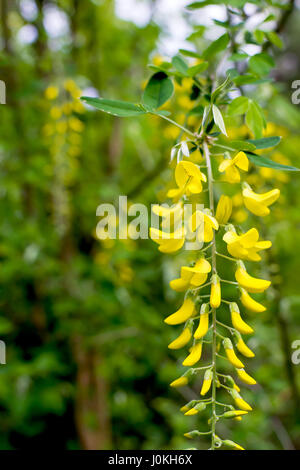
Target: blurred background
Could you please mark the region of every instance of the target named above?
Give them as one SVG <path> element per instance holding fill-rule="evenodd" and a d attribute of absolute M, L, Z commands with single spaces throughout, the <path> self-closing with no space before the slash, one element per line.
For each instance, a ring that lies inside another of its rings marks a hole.
<path fill-rule="evenodd" d="M 166 348 L 175 333 L 163 324 L 163 318 L 179 307 L 181 298 L 169 289 L 168 281 L 178 275 L 179 263 L 159 253 L 151 240 L 112 240 L 101 242 L 95 236 L 97 205 L 106 202 L 115 203 L 120 195 L 127 195 L 130 201 L 148 205 L 163 199 L 165 183 L 170 177 L 168 166 L 170 148 L 179 136 L 177 130 L 153 118 L 119 119 L 83 107 L 78 98 L 83 95 L 138 101 L 143 87 L 150 74 L 147 64 L 170 58 L 181 47 L 189 46 L 185 39 L 197 24 L 207 25 L 206 38 L 215 39 L 220 31 L 211 19 L 225 20 L 223 7 L 211 7 L 189 15 L 183 8 L 190 1 L 178 0 L 0 0 L 0 79 L 6 82 L 7 104 L 0 106 L 0 338 L 6 343 L 6 364 L 0 365 L 0 449 L 52 448 L 57 449 L 179 449 L 191 447 L 182 434 L 200 425 L 197 418 L 186 419 L 178 408 L 195 396 L 195 389 L 171 390 L 168 384 L 180 374 L 180 358 Z M 266 313 L 254 319 L 256 333 L 249 343 L 257 352 L 251 371 L 261 385 L 247 395 L 255 405 L 255 411 L 240 423 L 228 425 L 223 434 L 251 449 L 300 449 L 299 389 L 300 385 L 300 365 L 291 363 L 292 343 L 300 338 L 300 302 L 299 283 L 300 261 L 300 195 L 298 174 L 261 169 L 258 176 L 282 190 L 282 198 L 263 227 L 275 246 L 265 260 L 264 268 L 273 281 Z M 265 135 L 283 135 L 283 142 L 273 153 L 274 160 L 300 167 L 300 106 L 291 103 L 292 82 L 300 78 L 299 33 L 300 12 L 296 1 L 293 14 L 288 17 L 280 34 L 286 46 L 276 52 L 278 65 L 272 76 L 277 82 L 277 92 L 265 85 L 261 93 L 269 124 Z M 169 107 L 180 122 L 182 112 L 192 107 L 188 87 L 182 86 Z M 236 200 L 237 218 L 241 222 L 246 216 Z M 255 52 L 255 42 L 248 46 Z"/>

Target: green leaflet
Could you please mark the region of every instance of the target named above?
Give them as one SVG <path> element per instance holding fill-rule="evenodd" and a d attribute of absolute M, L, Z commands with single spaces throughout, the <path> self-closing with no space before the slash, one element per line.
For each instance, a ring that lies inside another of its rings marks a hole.
<path fill-rule="evenodd" d="M 237 150 L 246 151 L 252 151 L 256 149 L 255 145 L 254 145 L 248 141 L 241 141 L 237 140 L 235 141 L 231 141 L 229 145 L 233 148 Z"/>
<path fill-rule="evenodd" d="M 214 55 L 223 50 L 226 48 L 230 40 L 228 33 L 225 33 L 225 34 L 219 37 L 218 39 L 211 43 L 209 47 L 203 52 L 202 56 L 205 58 L 210 58 Z"/>
<path fill-rule="evenodd" d="M 174 67 L 177 71 L 183 75 L 187 76 L 188 69 L 188 65 L 186 63 L 182 58 L 178 56 L 174 56 L 172 60 L 172 63 Z"/>
<path fill-rule="evenodd" d="M 140 105 L 122 101 L 105 99 L 101 98 L 94 98 L 82 96 L 81 100 L 90 105 L 102 111 L 115 116 L 124 117 L 131 117 L 140 115 L 148 113 L 147 111 L 140 107 Z"/>
<path fill-rule="evenodd" d="M 179 49 L 179 51 L 182 55 L 193 58 L 199 58 L 200 60 L 201 56 L 200 54 L 193 51 L 188 50 L 184 49 Z"/>
<path fill-rule="evenodd" d="M 213 104 L 212 107 L 214 121 L 215 123 L 219 128 L 223 134 L 227 135 L 227 134 L 223 118 L 221 112 L 217 106 Z"/>
<path fill-rule="evenodd" d="M 150 79 L 145 89 L 143 96 L 143 101 L 146 106 L 149 106 L 149 108 L 156 109 L 162 106 L 172 95 L 174 90 L 174 86 L 172 80 L 163 72 L 156 72 Z"/>
<path fill-rule="evenodd" d="M 233 100 L 230 104 L 228 108 L 228 114 L 229 116 L 233 116 L 245 114 L 248 110 L 249 106 L 249 100 L 248 98 L 244 96 L 240 96 Z"/>
<path fill-rule="evenodd" d="M 264 149 L 273 147 L 277 146 L 280 142 L 281 141 L 281 137 L 277 136 L 272 136 L 274 137 L 267 137 L 259 139 L 250 139 L 246 142 L 248 142 L 252 144 L 257 148 L 255 149 Z"/>
<path fill-rule="evenodd" d="M 249 106 L 248 110 L 246 114 L 246 123 L 247 125 L 254 135 L 255 139 L 259 139 L 262 137 L 262 133 L 264 126 L 264 118 L 261 110 L 257 103 L 251 100 L 249 100 Z"/>
<path fill-rule="evenodd" d="M 264 76 L 269 74 L 270 71 L 275 65 L 274 61 L 272 57 L 265 53 L 260 53 L 253 56 L 249 59 L 249 69 L 256 74 L 260 76 Z"/>
<path fill-rule="evenodd" d="M 259 156 L 248 152 L 246 152 L 248 158 L 251 162 L 257 166 L 271 168 L 275 170 L 290 171 L 300 171 L 298 168 L 281 164 L 273 161 L 263 156 Z"/>
<path fill-rule="evenodd" d="M 190 67 L 188 70 L 188 75 L 191 77 L 193 77 L 200 73 L 204 71 L 208 68 L 208 62 L 201 62 L 203 63 Z"/>

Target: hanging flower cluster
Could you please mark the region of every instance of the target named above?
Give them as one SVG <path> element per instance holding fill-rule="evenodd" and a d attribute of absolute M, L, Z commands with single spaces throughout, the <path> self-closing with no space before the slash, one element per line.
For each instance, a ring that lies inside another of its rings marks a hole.
<path fill-rule="evenodd" d="M 199 166 L 191 161 L 183 160 L 178 162 L 175 169 L 176 188 L 168 190 L 167 196 L 174 203 L 169 208 L 157 205 L 153 206 L 153 212 L 160 217 L 161 228 L 150 228 L 150 236 L 157 244 L 161 252 L 171 254 L 177 252 L 185 246 L 187 232 L 192 233 L 199 246 L 194 252 L 194 259 L 190 265 L 181 267 L 180 276 L 169 283 L 172 290 L 185 293 L 183 302 L 179 309 L 164 320 L 166 324 L 179 328 L 178 335 L 168 346 L 170 350 L 188 349 L 182 365 L 188 369 L 171 383 L 171 387 L 180 387 L 188 385 L 199 373 L 203 380 L 199 390 L 199 399 L 193 400 L 183 406 L 181 410 L 186 416 L 195 415 L 205 410 L 210 410 L 209 430 L 187 432 L 185 436 L 192 439 L 202 435 L 211 435 L 211 448 L 226 446 L 233 449 L 243 449 L 232 441 L 220 438 L 216 433 L 217 422 L 222 419 L 230 419 L 241 420 L 252 408 L 243 398 L 235 379 L 248 385 L 255 385 L 256 381 L 246 371 L 246 360 L 255 356 L 242 337 L 253 334 L 254 330 L 244 319 L 246 311 L 258 313 L 265 312 L 265 307 L 252 296 L 264 292 L 270 285 L 270 281 L 254 277 L 247 272 L 245 261 L 257 262 L 261 260 L 261 252 L 271 247 L 271 241 L 261 240 L 258 230 L 254 228 L 244 231 L 230 223 L 232 212 L 232 199 L 226 195 L 221 195 L 215 211 L 215 195 L 213 171 L 211 148 L 211 142 L 203 140 L 193 143 L 205 158 Z M 271 213 L 269 208 L 278 198 L 281 192 L 277 189 L 260 194 L 255 193 L 246 182 L 241 183 L 241 176 L 247 174 L 250 164 L 246 154 L 240 151 L 231 157 L 228 153 L 217 168 L 222 181 L 241 184 L 241 193 L 245 208 L 254 214 L 263 217 Z M 195 195 L 207 195 L 208 207 L 195 208 Z M 229 278 L 218 272 L 218 260 L 221 256 L 227 264 L 226 273 L 232 273 Z M 193 210 L 188 220 L 183 220 L 184 208 L 187 203 L 192 204 Z M 229 394 L 230 399 L 224 403 L 217 397 L 221 390 Z M 223 374 L 222 367 L 232 366 L 233 374 Z M 226 290 L 230 285 L 231 292 L 227 297 Z M 200 364 L 201 356 L 208 364 Z"/>
<path fill-rule="evenodd" d="M 247 311 L 262 314 L 266 309 L 259 299 L 270 285 L 270 281 L 253 276 L 256 263 L 262 259 L 263 252 L 271 247 L 271 241 L 262 239 L 256 227 L 252 227 L 253 216 L 266 217 L 280 195 L 280 189 L 261 188 L 271 181 L 276 170 L 281 177 L 276 180 L 279 184 L 287 181 L 286 171 L 300 171 L 291 165 L 278 153 L 272 161 L 260 152 L 277 146 L 281 139 L 279 135 L 274 135 L 275 127 L 266 124 L 266 114 L 252 92 L 249 97 L 243 94 L 243 85 L 263 84 L 269 73 L 275 60 L 267 51 L 271 44 L 281 48 L 281 41 L 275 31 L 255 30 L 253 34 L 246 30 L 247 18 L 242 3 L 227 9 L 228 21 L 222 23 L 225 32 L 200 53 L 183 49 L 169 61 L 160 61 L 150 66 L 154 72 L 145 86 L 140 103 L 132 103 L 101 98 L 81 97 L 84 102 L 106 113 L 120 117 L 152 116 L 154 125 L 161 126 L 156 132 L 168 139 L 176 139 L 171 152 L 171 160 L 176 162 L 173 187 L 169 187 L 166 195 L 173 206 L 155 205 L 152 210 L 160 224 L 152 224 L 150 235 L 161 253 L 172 255 L 185 248 L 193 262 L 185 261 L 176 278 L 169 283 L 172 290 L 184 294 L 180 308 L 164 320 L 174 329 L 174 338 L 169 345 L 170 350 L 186 349 L 182 358 L 183 373 L 171 383 L 172 387 L 186 386 L 196 379 L 195 388 L 201 380 L 197 398 L 184 405 L 181 409 L 186 416 L 209 414 L 207 430 L 195 430 L 184 434 L 191 439 L 204 435 L 210 436 L 212 450 L 223 446 L 233 449 L 243 449 L 240 445 L 217 434 L 217 423 L 224 418 L 239 421 L 252 409 L 245 399 L 245 393 L 240 391 L 239 382 L 253 387 L 257 382 L 248 374 L 248 359 L 255 357 L 245 338 L 254 332 L 246 317 Z M 246 43 L 256 44 L 261 51 L 251 56 L 243 52 L 243 37 Z M 202 36 L 206 27 L 202 27 L 189 36 L 189 42 Z M 226 51 L 235 52 L 229 57 L 219 66 L 218 55 Z M 219 73 L 228 61 L 232 63 L 225 74 L 225 80 L 221 83 Z M 203 8 L 203 2 L 194 2 L 186 8 L 192 11 Z M 177 100 L 177 108 L 173 108 L 170 100 L 175 89 Z M 240 96 L 232 99 L 229 91 L 241 92 Z M 242 230 L 241 225 L 247 220 L 249 225 Z M 269 13 L 265 12 L 265 21 L 269 21 Z M 166 127 L 160 125 L 162 118 L 166 123 Z"/>

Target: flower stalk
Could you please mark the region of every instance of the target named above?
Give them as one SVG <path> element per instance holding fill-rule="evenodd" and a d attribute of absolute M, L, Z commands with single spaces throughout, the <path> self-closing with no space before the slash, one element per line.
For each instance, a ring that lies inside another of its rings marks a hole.
<path fill-rule="evenodd" d="M 212 308 L 212 380 L 211 413 L 211 450 L 215 449 L 215 443 L 216 423 L 217 419 L 216 408 L 216 390 L 217 368 L 217 327 L 216 308 Z M 209 205 L 212 215 L 214 215 L 214 194 L 213 179 L 212 168 L 209 150 L 207 143 L 204 140 L 203 147 L 204 155 L 207 167 L 208 183 Z M 217 274 L 217 255 L 215 233 L 214 233 L 211 247 L 212 263 L 212 270 L 214 274 Z"/>

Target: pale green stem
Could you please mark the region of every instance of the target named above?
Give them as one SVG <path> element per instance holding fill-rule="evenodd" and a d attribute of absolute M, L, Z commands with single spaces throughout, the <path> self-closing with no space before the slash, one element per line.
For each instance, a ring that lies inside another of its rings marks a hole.
<path fill-rule="evenodd" d="M 186 133 L 194 138 L 195 138 L 195 135 L 189 130 L 183 126 L 182 126 L 166 116 L 159 114 L 154 114 L 152 115 L 158 116 L 162 118 L 179 128 Z"/>
<path fill-rule="evenodd" d="M 211 432 L 212 430 L 211 449 L 214 450 L 215 448 L 215 437 L 217 416 L 216 411 L 216 389 L 217 373 L 216 369 L 217 351 L 217 337 L 216 310 L 214 307 L 212 310 L 212 375 L 213 373 L 212 382 L 212 402 Z M 209 205 L 213 217 L 214 215 L 214 199 L 213 178 L 211 162 L 209 150 L 207 143 L 204 141 L 203 145 L 204 155 L 206 160 L 207 168 L 208 179 L 209 201 Z M 212 242 L 212 270 L 213 274 L 217 274 L 216 259 L 216 246 L 215 233 Z"/>

